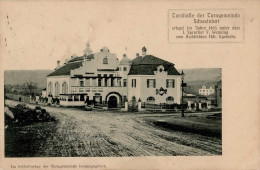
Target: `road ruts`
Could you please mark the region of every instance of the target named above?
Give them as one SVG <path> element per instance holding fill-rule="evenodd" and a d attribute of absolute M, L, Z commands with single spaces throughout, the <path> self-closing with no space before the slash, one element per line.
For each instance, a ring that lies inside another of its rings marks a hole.
<path fill-rule="evenodd" d="M 222 152 L 221 139 L 214 138 L 193 134 L 179 132 L 169 131 L 150 125 L 143 119 L 145 115 L 141 115 L 130 113 L 121 113 L 89 111 L 91 112 L 70 108 L 64 108 L 41 106 L 44 108 L 52 115 L 59 119 L 55 132 L 51 133 L 46 142 L 41 145 L 39 152 L 39 156 L 66 156 L 99 157 L 139 156 L 165 156 L 188 155 L 220 155 Z M 7 101 L 8 104 L 16 105 L 18 103 L 13 101 Z M 36 107 L 33 105 L 27 105 L 30 107 Z M 165 116 L 159 114 L 158 116 Z"/>

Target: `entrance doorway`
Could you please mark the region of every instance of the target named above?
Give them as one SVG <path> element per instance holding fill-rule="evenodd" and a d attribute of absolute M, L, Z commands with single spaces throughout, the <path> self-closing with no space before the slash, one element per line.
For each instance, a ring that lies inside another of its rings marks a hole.
<path fill-rule="evenodd" d="M 108 108 L 117 108 L 117 104 L 118 100 L 117 102 L 117 97 L 113 96 L 110 96 L 108 102 Z"/>
<path fill-rule="evenodd" d="M 101 104 L 102 102 L 102 96 L 95 96 L 93 97 L 94 101 L 94 104 Z"/>

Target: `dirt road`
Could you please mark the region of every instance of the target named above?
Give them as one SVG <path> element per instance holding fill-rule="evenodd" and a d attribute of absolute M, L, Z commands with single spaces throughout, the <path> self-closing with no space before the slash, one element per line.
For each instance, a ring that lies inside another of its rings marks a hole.
<path fill-rule="evenodd" d="M 163 156 L 186 155 L 218 155 L 222 153 L 221 139 L 182 132 L 168 131 L 149 124 L 144 119 L 144 117 L 152 115 L 133 113 L 116 113 L 110 112 L 86 111 L 70 108 L 61 108 L 42 106 L 44 108 L 52 115 L 58 118 L 59 120 L 52 133 L 48 133 L 44 142 L 43 141 L 37 152 L 39 156 L 82 156 L 99 157 L 104 156 L 108 157 L 113 156 Z M 7 104 L 12 105 L 17 105 L 19 102 L 7 101 Z M 27 105 L 30 107 L 34 108 L 34 105 Z M 161 114 L 155 116 L 165 116 Z"/>

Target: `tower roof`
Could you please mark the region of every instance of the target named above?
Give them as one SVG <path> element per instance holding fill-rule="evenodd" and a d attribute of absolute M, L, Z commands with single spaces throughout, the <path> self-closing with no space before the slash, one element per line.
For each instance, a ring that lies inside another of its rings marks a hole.
<path fill-rule="evenodd" d="M 121 59 L 119 64 L 123 65 L 126 64 L 132 64 L 132 60 L 127 57 L 126 54 L 124 54 L 122 59 Z"/>

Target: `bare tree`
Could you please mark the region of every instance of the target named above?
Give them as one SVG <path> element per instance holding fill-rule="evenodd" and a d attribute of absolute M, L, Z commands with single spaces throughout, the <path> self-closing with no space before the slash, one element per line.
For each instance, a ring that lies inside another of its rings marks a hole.
<path fill-rule="evenodd" d="M 35 96 L 38 90 L 38 88 L 37 83 L 30 81 L 25 83 L 24 84 L 23 91 L 24 95 L 28 95 Z"/>

